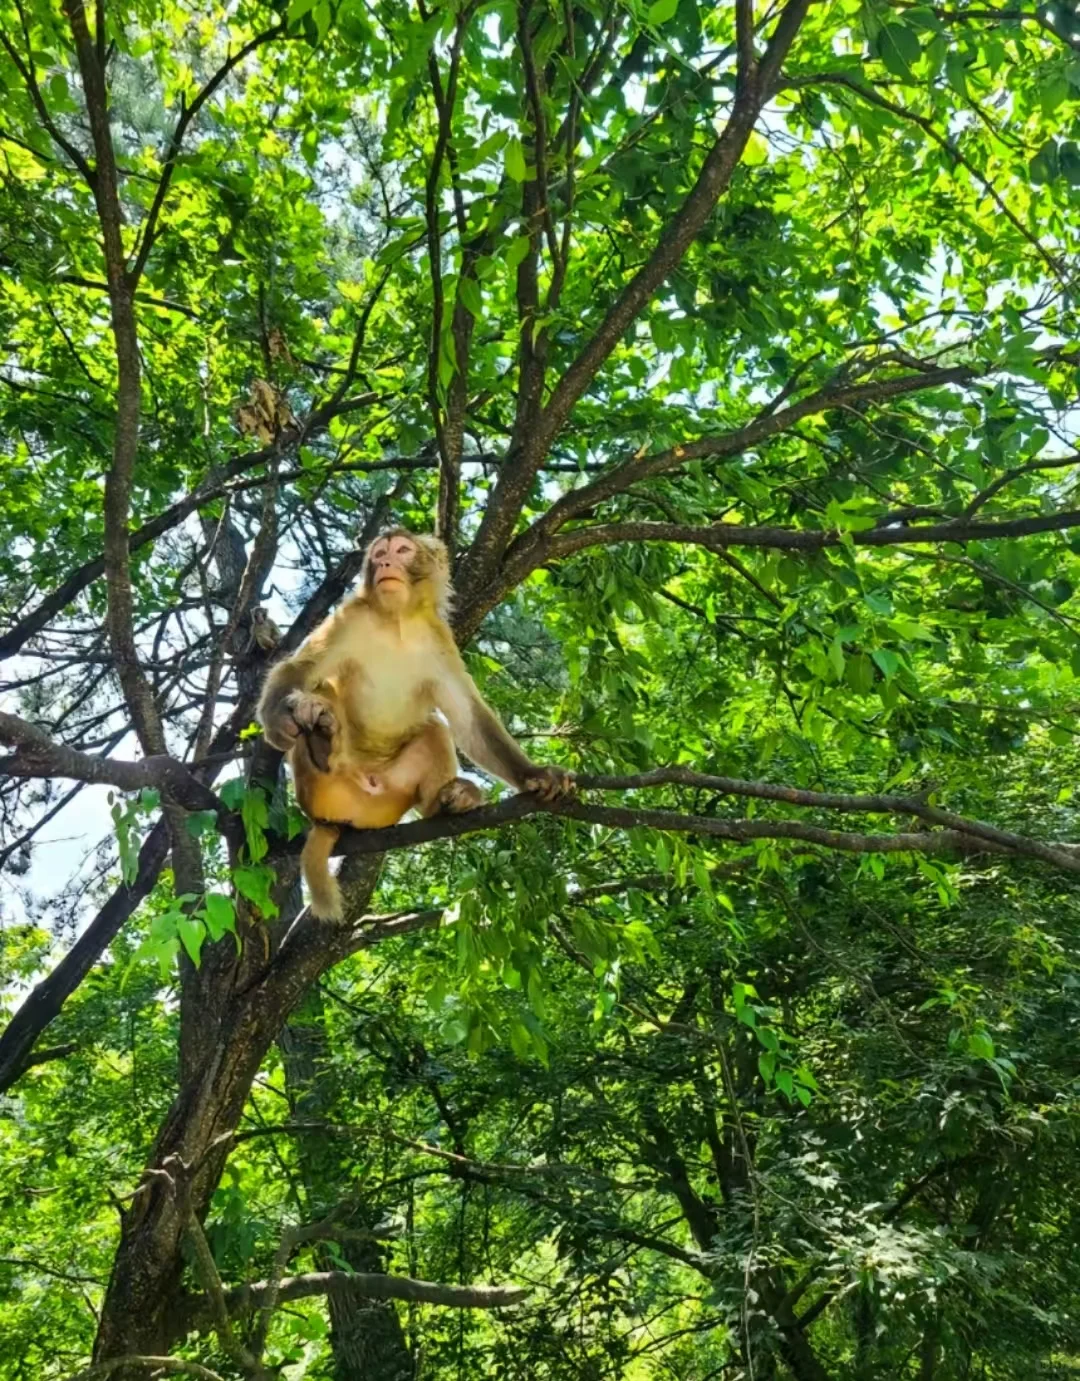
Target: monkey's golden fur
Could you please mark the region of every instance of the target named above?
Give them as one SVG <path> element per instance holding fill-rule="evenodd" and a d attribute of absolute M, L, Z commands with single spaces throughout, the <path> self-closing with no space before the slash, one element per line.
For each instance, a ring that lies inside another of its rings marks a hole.
<path fill-rule="evenodd" d="M 392 826 L 413 806 L 423 815 L 472 809 L 484 799 L 475 785 L 459 776 L 455 741 L 476 764 L 520 790 L 535 791 L 549 800 L 572 789 L 572 776 L 561 769 L 533 765 L 480 696 L 466 670 L 445 620 L 450 592 L 446 549 L 438 539 L 395 528 L 375 539 L 366 551 L 359 589 L 315 631 L 294 657 L 276 666 L 266 680 L 258 712 L 267 740 L 287 754 L 300 806 L 314 821 L 300 860 L 316 916 L 335 919 L 342 915 L 341 893 L 328 865 L 342 823 L 362 828 Z"/>

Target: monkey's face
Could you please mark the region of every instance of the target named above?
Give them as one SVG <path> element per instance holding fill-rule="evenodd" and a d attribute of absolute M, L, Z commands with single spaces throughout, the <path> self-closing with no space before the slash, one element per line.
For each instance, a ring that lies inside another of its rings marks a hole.
<path fill-rule="evenodd" d="M 417 536 L 403 529 L 395 529 L 375 539 L 367 551 L 364 583 L 367 594 L 376 607 L 393 614 L 423 607 L 435 607 L 441 614 L 447 597 L 447 562 L 445 548 L 439 540 L 430 536 Z"/>
<path fill-rule="evenodd" d="M 368 583 L 370 592 L 379 605 L 389 610 L 398 610 L 410 602 L 413 588 L 420 573 L 416 568 L 419 546 L 410 535 L 396 532 L 377 538 L 368 551 Z"/>

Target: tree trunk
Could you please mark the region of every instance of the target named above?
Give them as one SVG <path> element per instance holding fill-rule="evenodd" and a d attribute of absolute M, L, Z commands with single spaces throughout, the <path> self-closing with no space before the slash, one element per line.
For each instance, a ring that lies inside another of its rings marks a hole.
<path fill-rule="evenodd" d="M 820 1361 L 805 1331 L 800 1325 L 792 1307 L 786 1302 L 784 1288 L 764 1274 L 755 1281 L 763 1306 L 771 1317 L 778 1331 L 777 1349 L 784 1363 L 796 1381 L 831 1381 L 829 1374 Z"/>
<path fill-rule="evenodd" d="M 333 1292 L 328 1298 L 335 1381 L 412 1381 L 416 1369 L 393 1301 L 365 1301 Z M 330 1062 L 320 997 L 313 993 L 301 1015 L 286 1025 L 278 1041 L 284 1058 L 286 1087 L 297 1121 L 320 1121 L 332 1110 L 337 1090 L 329 1072 Z M 308 1200 L 307 1211 L 311 1219 L 323 1217 L 344 1198 L 338 1145 L 316 1132 L 304 1135 L 299 1142 L 301 1173 Z M 351 1268 L 358 1272 L 382 1272 L 387 1268 L 378 1242 L 346 1239 L 339 1249 Z M 378 1206 L 367 1201 L 362 1192 L 347 1221 L 349 1227 L 372 1230 L 381 1219 Z M 320 1262 L 320 1269 L 331 1269 L 334 1263 L 330 1259 Z M 348 1197 L 357 1200 L 355 1187 Z"/>
<path fill-rule="evenodd" d="M 940 1319 L 936 1316 L 926 1326 L 921 1340 L 919 1354 L 919 1381 L 932 1381 L 936 1373 L 939 1348 L 940 1332 Z"/>
<path fill-rule="evenodd" d="M 236 1128 L 255 1075 L 289 1013 L 320 974 L 358 947 L 357 938 L 348 925 L 316 921 L 308 912 L 290 931 L 288 921 L 247 929 L 242 957 L 232 966 L 214 963 L 214 987 L 203 984 L 208 1029 L 214 1032 L 215 1047 L 197 1061 L 181 1051 L 181 1068 L 189 1071 L 160 1131 L 147 1168 L 166 1168 L 169 1157 L 178 1156 L 190 1169 L 190 1190 L 195 1213 L 203 1219 L 228 1157 L 230 1133 Z M 181 1247 L 185 1230 L 169 1187 L 158 1178 L 144 1181 L 123 1217 L 120 1239 L 102 1309 L 93 1357 L 99 1361 L 127 1354 L 160 1354 L 167 1351 L 175 1327 L 171 1311 L 183 1270 Z M 360 916 L 372 893 L 381 861 L 379 856 L 348 859 L 341 877 L 349 916 Z M 223 954 L 232 941 L 227 938 L 218 944 Z M 260 930 L 266 930 L 267 955 Z"/>

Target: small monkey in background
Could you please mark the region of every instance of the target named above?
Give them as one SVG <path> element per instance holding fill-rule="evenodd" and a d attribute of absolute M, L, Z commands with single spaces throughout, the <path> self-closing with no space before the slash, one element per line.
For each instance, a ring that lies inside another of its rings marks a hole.
<path fill-rule="evenodd" d="M 397 527 L 375 538 L 366 551 L 359 590 L 321 624 L 296 654 L 271 670 L 257 712 L 269 743 L 288 754 L 299 804 L 313 821 L 300 860 L 316 917 L 341 919 L 341 889 L 327 866 L 342 825 L 364 828 L 393 826 L 413 806 L 426 818 L 441 811 L 463 812 L 481 805 L 484 796 L 474 784 L 459 776 L 455 743 L 475 764 L 516 788 L 552 800 L 573 790 L 573 775 L 563 769 L 532 764 L 481 697 L 463 663 L 446 621 L 450 592 L 447 551 L 440 540 Z"/>
<path fill-rule="evenodd" d="M 256 646 L 268 654 L 281 642 L 281 631 L 277 624 L 270 618 L 268 610 L 262 606 L 252 609 L 250 620 L 250 635 L 246 650 L 250 652 Z"/>

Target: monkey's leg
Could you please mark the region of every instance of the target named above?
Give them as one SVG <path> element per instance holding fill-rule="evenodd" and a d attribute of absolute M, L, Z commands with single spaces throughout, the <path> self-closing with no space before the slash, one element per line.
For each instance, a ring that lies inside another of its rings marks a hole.
<path fill-rule="evenodd" d="M 301 854 L 302 872 L 310 892 L 312 914 L 324 919 L 341 920 L 343 915 L 340 887 L 329 868 L 329 860 L 344 825 L 360 828 L 378 827 L 395 823 L 411 804 L 408 797 L 366 793 L 347 771 L 323 771 L 310 761 L 302 740 L 290 756 L 297 799 L 303 810 L 314 821 Z"/>
<path fill-rule="evenodd" d="M 309 831 L 301 856 L 301 870 L 311 895 L 311 911 L 317 917 L 329 920 L 341 920 L 343 915 L 342 897 L 338 881 L 329 870 L 329 859 L 340 836 L 340 830 L 334 825 L 314 823 Z"/>
<path fill-rule="evenodd" d="M 484 801 L 483 793 L 471 782 L 458 775 L 458 763 L 453 739 L 448 727 L 440 721 L 433 720 L 401 753 L 391 769 L 395 777 L 400 773 L 409 777 L 414 790 L 416 807 L 425 818 L 443 811 L 456 813 L 474 809 Z"/>

